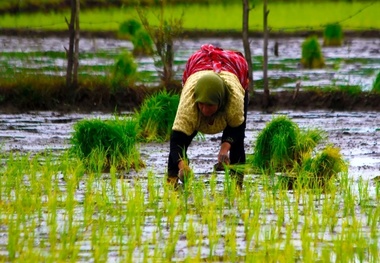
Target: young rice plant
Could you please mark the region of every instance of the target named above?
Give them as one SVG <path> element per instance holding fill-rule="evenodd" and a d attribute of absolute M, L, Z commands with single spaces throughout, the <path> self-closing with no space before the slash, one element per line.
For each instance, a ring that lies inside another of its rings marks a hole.
<path fill-rule="evenodd" d="M 121 119 L 116 118 L 111 120 L 104 120 L 96 119 L 79 121 L 74 126 L 74 131 L 71 138 L 71 142 L 72 146 L 70 150 L 73 154 L 81 159 L 89 170 L 94 171 L 100 171 L 109 169 L 112 165 L 118 169 L 127 170 L 133 168 L 137 170 L 144 165 L 140 159 L 140 154 L 136 146 L 138 129 L 137 121 L 131 118 Z"/>
<path fill-rule="evenodd" d="M 170 136 L 172 127 L 175 117 L 179 102 L 179 95 L 169 93 L 166 91 L 161 91 L 144 100 L 140 110 L 136 113 L 139 126 L 139 139 L 146 142 L 153 141 L 167 141 Z"/>

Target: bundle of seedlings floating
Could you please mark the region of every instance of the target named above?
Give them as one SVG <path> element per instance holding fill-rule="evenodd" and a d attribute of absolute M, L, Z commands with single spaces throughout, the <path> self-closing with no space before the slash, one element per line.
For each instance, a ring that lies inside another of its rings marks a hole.
<path fill-rule="evenodd" d="M 87 170 L 97 172 L 107 172 L 112 166 L 118 170 L 124 170 L 128 171 L 132 169 L 138 170 L 145 165 L 140 158 L 140 154 L 136 146 L 137 140 L 138 128 L 137 121 L 132 118 L 114 118 L 116 119 L 104 120 L 99 119 L 81 120 L 74 125 L 74 131 L 70 140 L 72 145 L 70 152 L 75 156 L 82 160 Z"/>
<path fill-rule="evenodd" d="M 175 118 L 179 102 L 179 95 L 170 93 L 166 91 L 161 91 L 144 100 L 140 109 L 136 114 L 136 117 L 138 121 L 139 130 L 138 139 L 144 142 L 148 142 L 155 141 L 160 142 L 169 140 L 173 123 Z"/>
<path fill-rule="evenodd" d="M 302 44 L 302 52 L 301 63 L 304 68 L 313 69 L 319 68 L 323 68 L 325 64 L 323 54 L 322 54 L 320 45 L 317 37 L 313 36 L 306 39 Z"/>
<path fill-rule="evenodd" d="M 324 35 L 323 46 L 341 46 L 343 42 L 343 33 L 342 26 L 338 23 L 335 23 L 326 25 L 324 31 Z"/>
<path fill-rule="evenodd" d="M 315 186 L 322 186 L 328 181 L 339 173 L 346 169 L 346 165 L 341 156 L 339 149 L 329 145 L 318 154 L 315 150 L 319 143 L 328 138 L 323 131 L 316 129 L 301 130 L 298 125 L 285 116 L 279 116 L 271 120 L 259 134 L 254 145 L 254 152 L 252 156 L 248 158 L 248 162 L 256 172 L 262 173 L 270 176 L 279 175 L 281 180 L 285 178 L 286 184 L 302 183 L 302 186 L 314 187 Z M 302 181 L 297 180 L 302 177 Z"/>

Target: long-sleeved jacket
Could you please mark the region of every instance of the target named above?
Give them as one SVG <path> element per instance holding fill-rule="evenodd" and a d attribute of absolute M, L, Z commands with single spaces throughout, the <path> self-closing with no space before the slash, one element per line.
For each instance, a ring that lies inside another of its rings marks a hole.
<path fill-rule="evenodd" d="M 180 101 L 173 127 L 173 131 L 179 131 L 184 133 L 189 136 L 196 130 L 205 134 L 214 134 L 223 131 L 227 126 L 236 127 L 242 124 L 244 120 L 244 99 L 245 91 L 242 87 L 236 75 L 226 71 L 221 71 L 219 74 L 224 81 L 228 90 L 227 101 L 224 108 L 219 110 L 213 117 L 212 126 L 210 123 L 210 117 L 204 117 L 200 112 L 194 98 L 194 89 L 198 79 L 208 71 L 199 71 L 190 76 L 185 83 L 181 94 Z"/>

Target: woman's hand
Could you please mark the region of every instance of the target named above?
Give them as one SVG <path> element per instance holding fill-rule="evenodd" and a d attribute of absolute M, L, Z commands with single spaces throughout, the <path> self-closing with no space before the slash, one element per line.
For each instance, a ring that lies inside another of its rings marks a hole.
<path fill-rule="evenodd" d="M 230 163 L 229 155 L 229 151 L 231 147 L 231 144 L 227 142 L 223 142 L 225 143 L 222 143 L 221 148 L 218 155 L 218 163 L 229 165 Z"/>
<path fill-rule="evenodd" d="M 229 165 L 230 163 L 230 161 L 228 153 L 219 153 L 218 158 L 218 163 Z"/>

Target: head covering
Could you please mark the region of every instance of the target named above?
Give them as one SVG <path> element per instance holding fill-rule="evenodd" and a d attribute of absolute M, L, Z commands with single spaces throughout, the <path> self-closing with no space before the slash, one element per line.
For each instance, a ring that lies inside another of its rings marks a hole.
<path fill-rule="evenodd" d="M 225 103 L 227 90 L 224 82 L 220 76 L 214 72 L 208 72 L 199 78 L 195 86 L 194 95 L 196 103 L 197 102 L 214 105 L 218 105 L 219 109 L 223 107 Z"/>

